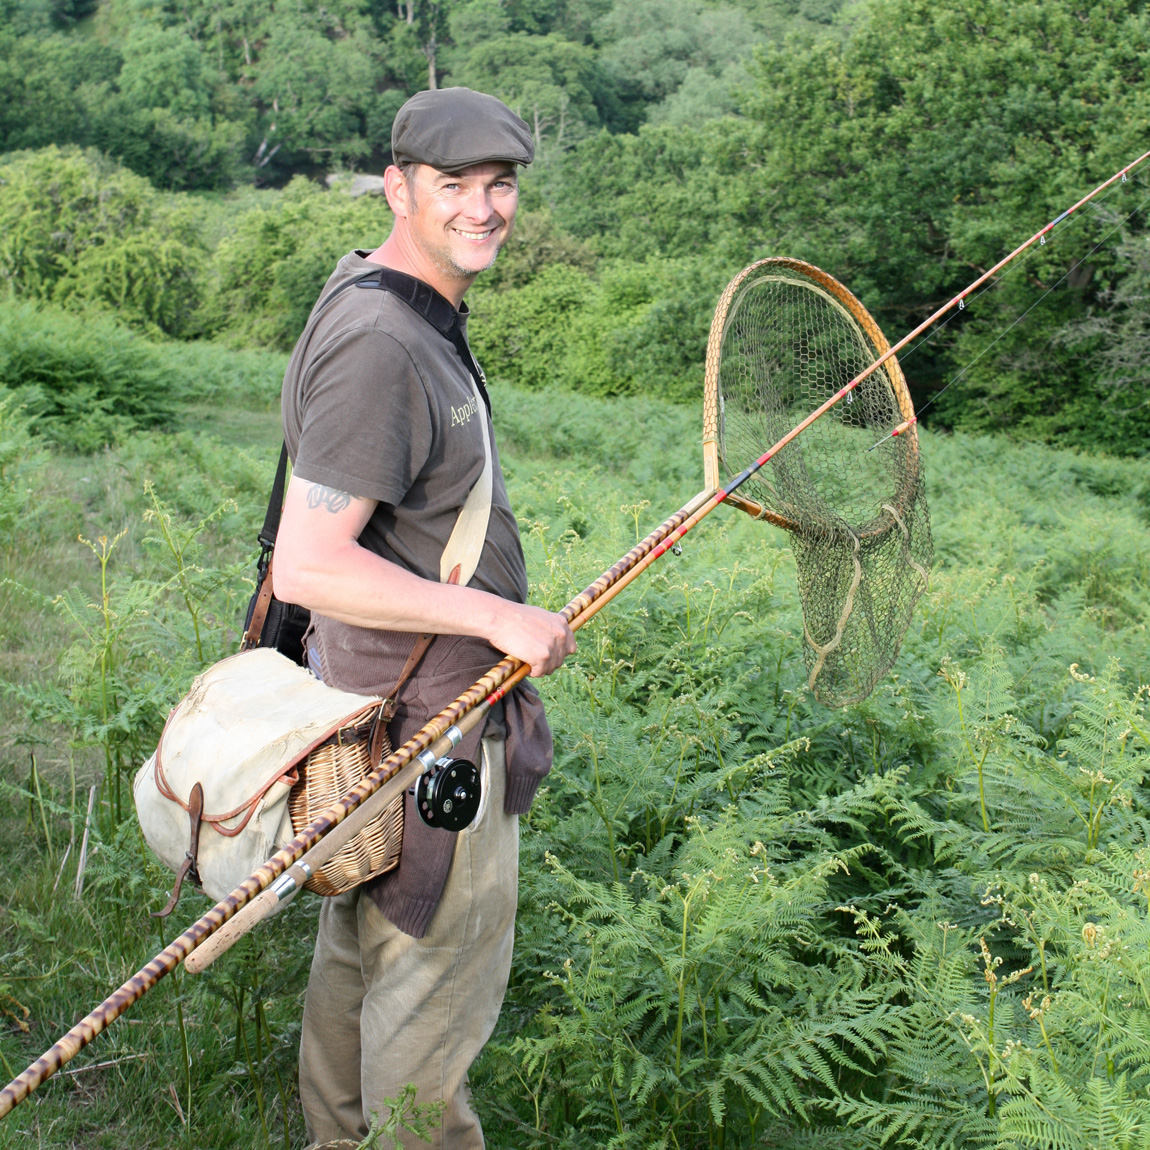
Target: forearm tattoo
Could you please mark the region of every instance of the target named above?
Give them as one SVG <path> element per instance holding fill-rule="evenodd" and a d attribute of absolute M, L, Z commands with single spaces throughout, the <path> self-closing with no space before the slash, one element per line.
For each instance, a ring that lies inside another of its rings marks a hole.
<path fill-rule="evenodd" d="M 347 493 L 322 484 L 312 484 L 307 493 L 307 502 L 309 509 L 326 508 L 330 513 L 335 514 L 347 509 L 350 505 L 352 497 Z"/>

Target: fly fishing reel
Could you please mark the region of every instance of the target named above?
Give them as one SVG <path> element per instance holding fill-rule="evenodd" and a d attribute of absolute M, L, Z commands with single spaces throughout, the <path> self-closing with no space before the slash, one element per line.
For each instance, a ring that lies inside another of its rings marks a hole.
<path fill-rule="evenodd" d="M 440 758 L 431 771 L 420 777 L 414 789 L 416 805 L 421 819 L 429 826 L 458 832 L 470 825 L 478 812 L 481 800 L 481 775 L 473 763 L 465 759 Z"/>

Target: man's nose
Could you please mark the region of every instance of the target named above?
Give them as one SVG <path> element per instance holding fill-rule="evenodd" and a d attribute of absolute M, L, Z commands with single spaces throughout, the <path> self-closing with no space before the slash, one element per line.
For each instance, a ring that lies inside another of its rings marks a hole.
<path fill-rule="evenodd" d="M 493 199 L 488 188 L 475 188 L 468 192 L 465 201 L 465 212 L 468 217 L 479 222 L 489 220 L 493 212 Z"/>

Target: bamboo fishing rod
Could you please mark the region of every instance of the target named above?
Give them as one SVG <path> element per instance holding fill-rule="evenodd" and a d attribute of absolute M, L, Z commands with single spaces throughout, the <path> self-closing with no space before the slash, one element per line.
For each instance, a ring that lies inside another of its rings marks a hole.
<path fill-rule="evenodd" d="M 335 804 L 312 821 L 306 828 L 64 1035 L 48 1051 L 0 1091 L 0 1119 L 7 1114 L 236 915 L 392 780 L 389 794 L 400 791 L 456 744 L 529 670 L 517 660 L 508 656 L 442 711 Z M 687 533 L 726 499 L 749 512 L 758 506 L 734 493 L 772 458 L 910 342 L 1068 216 L 1150 157 L 1150 150 L 1105 181 L 1000 261 L 856 376 L 722 488 L 704 490 L 664 522 L 570 602 L 560 613 L 574 630 L 581 627 L 656 560 L 676 546 Z M 901 434 L 917 422 L 912 415 L 891 434 Z"/>
<path fill-rule="evenodd" d="M 940 308 L 904 337 L 860 376 L 860 381 L 901 350 L 912 340 L 932 326 L 941 318 L 956 307 L 964 308 L 966 298 L 1036 242 L 1044 242 L 1044 237 L 1056 226 L 1092 200 L 1102 191 L 1119 181 L 1125 182 L 1129 172 L 1150 158 L 1149 150 L 1113 175 L 1038 231 Z M 900 423 L 887 437 L 892 438 L 902 434 L 917 423 L 917 414 Z"/>
<path fill-rule="evenodd" d="M 459 742 L 468 730 L 529 671 L 529 667 L 509 655 L 445 708 L 338 801 L 312 821 L 299 834 L 153 958 L 0 1091 L 0 1119 L 61 1068 L 242 909 L 250 903 L 392 779 L 400 792 Z M 579 594 L 560 613 L 575 630 L 591 619 L 612 597 L 610 587 L 659 546 L 661 540 L 689 521 L 696 506 L 717 506 L 717 500 L 706 491 L 696 496 Z"/>

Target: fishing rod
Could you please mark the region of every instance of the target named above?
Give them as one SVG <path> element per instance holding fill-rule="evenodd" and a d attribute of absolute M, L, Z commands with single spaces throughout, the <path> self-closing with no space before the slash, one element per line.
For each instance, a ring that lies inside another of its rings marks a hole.
<path fill-rule="evenodd" d="M 954 308 L 964 309 L 966 298 L 1035 243 L 1045 243 L 1045 237 L 1054 228 L 1096 197 L 1099 193 L 1119 181 L 1126 182 L 1129 173 L 1150 157 L 1149 150 L 1113 175 L 1041 229 L 974 281 L 966 288 L 937 310 L 896 344 L 855 381 L 848 385 L 848 389 L 875 370 Z M 915 414 L 894 428 L 885 439 L 890 439 L 902 434 L 917 423 L 919 417 Z"/>
<path fill-rule="evenodd" d="M 305 827 L 300 833 L 67 1032 L 51 1048 L 0 1091 L 0 1118 L 4 1117 L 206 941 L 304 857 L 308 851 L 374 796 L 386 798 L 401 792 L 459 742 L 472 727 L 530 671 L 529 666 L 508 655 L 444 709 L 339 800 Z M 610 588 L 657 547 L 663 538 L 689 521 L 693 510 L 711 493 L 703 491 L 632 549 L 559 612 L 573 629 L 582 628 L 613 596 Z M 388 781 L 394 781 L 387 797 L 377 795 Z"/>
<path fill-rule="evenodd" d="M 1023 271 L 1031 258 L 1041 251 L 1045 241 L 1040 240 L 1040 246 L 1031 248 L 1022 259 L 1012 266 L 1007 274 L 992 282 L 988 282 L 973 296 L 965 300 L 968 306 L 974 303 L 989 292 L 1001 286 L 1009 275 L 1016 275 Z M 905 367 L 909 360 L 918 350 L 931 344 L 953 321 L 962 311 L 949 316 L 945 321 L 940 323 L 920 340 L 903 352 L 899 358 L 899 363 Z M 1084 258 L 1088 258 L 1107 242 L 1119 229 L 1150 202 L 1150 198 L 1143 199 L 1095 244 L 1089 250 Z M 1079 215 L 1057 223 L 1048 235 L 1053 237 L 1056 233 L 1062 233 L 1088 218 Z M 1064 282 L 1074 269 L 1074 264 L 1052 287 L 1047 289 L 1039 299 L 1038 303 Z M 918 411 L 918 415 L 936 399 L 941 392 L 934 394 Z M 1105 195 L 1094 206 L 1100 209 L 1110 197 Z M 1015 320 L 1002 334 L 1007 334 L 1020 320 Z M 1147 186 L 1136 177 L 1132 183 Z M 1128 182 L 1123 178 L 1119 186 Z M 1022 318 L 1033 309 L 1029 309 Z"/>
<path fill-rule="evenodd" d="M 529 671 L 527 666 L 507 656 L 382 762 L 342 798 L 317 817 L 291 841 L 173 941 L 0 1092 L 0 1119 L 6 1115 L 170 972 L 286 874 L 280 891 L 261 902 L 260 913 L 247 916 L 252 922 L 266 916 L 307 880 L 307 854 L 345 821 L 352 832 L 387 800 L 401 792 L 454 746 Z M 772 515 L 735 493 L 756 472 L 910 342 L 1051 229 L 1149 157 L 1146 152 L 1055 219 L 863 370 L 721 488 L 708 468 L 708 487 L 667 519 L 562 609 L 561 613 L 573 630 L 581 627 L 656 560 L 677 547 L 681 539 L 723 501 L 768 519 Z M 708 372 L 717 371 L 716 328 L 722 336 L 724 308 L 717 311 L 708 353 Z M 916 423 L 913 413 L 892 434 L 901 435 Z"/>

